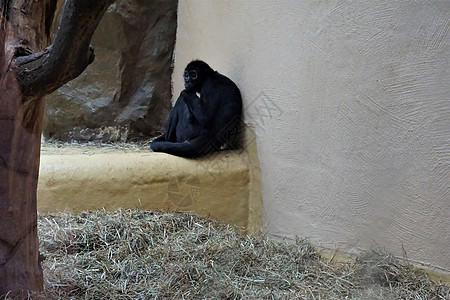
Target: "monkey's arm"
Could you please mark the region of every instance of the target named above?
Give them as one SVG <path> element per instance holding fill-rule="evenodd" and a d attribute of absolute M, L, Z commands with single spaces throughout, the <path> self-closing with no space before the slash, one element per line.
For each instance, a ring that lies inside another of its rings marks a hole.
<path fill-rule="evenodd" d="M 220 102 L 218 96 L 210 97 L 203 95 L 199 97 L 195 93 L 184 90 L 180 96 L 182 96 L 191 114 L 202 126 L 206 126 L 213 122 L 214 118 Z"/>

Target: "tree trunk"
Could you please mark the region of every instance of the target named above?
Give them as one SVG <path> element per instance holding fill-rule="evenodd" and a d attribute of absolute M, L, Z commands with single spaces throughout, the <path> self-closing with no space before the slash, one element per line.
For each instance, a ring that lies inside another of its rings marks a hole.
<path fill-rule="evenodd" d="M 0 295 L 10 292 L 14 294 L 30 291 L 40 291 L 43 287 L 43 278 L 38 249 L 36 193 L 39 168 L 40 145 L 44 106 L 43 97 L 80 74 L 94 58 L 93 50 L 89 45 L 93 33 L 107 7 L 114 0 L 70 0 L 66 1 L 54 43 L 49 48 L 52 25 L 58 0 L 41 0 L 37 1 L 19 0 L 0 0 Z"/>

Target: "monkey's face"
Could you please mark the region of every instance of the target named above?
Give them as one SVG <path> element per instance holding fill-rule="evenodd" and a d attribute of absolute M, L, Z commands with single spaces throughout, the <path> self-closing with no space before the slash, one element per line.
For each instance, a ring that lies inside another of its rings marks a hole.
<path fill-rule="evenodd" d="M 192 92 L 200 92 L 203 83 L 203 79 L 198 69 L 185 69 L 183 77 L 184 77 L 184 81 L 185 83 L 184 85 L 186 90 Z"/>

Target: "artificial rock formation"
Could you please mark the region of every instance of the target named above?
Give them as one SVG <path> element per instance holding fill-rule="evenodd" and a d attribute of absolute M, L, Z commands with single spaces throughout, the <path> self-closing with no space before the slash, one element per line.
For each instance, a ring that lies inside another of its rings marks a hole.
<path fill-rule="evenodd" d="M 44 137 L 66 141 L 125 141 L 133 138 L 157 135 L 162 130 L 171 107 L 171 79 L 173 50 L 175 41 L 177 0 L 159 0 L 155 1 L 139 0 L 120 0 L 109 7 L 95 33 L 92 42 L 96 52 L 96 59 L 81 76 L 65 85 L 47 97 L 46 114 L 46 123 L 44 129 Z"/>

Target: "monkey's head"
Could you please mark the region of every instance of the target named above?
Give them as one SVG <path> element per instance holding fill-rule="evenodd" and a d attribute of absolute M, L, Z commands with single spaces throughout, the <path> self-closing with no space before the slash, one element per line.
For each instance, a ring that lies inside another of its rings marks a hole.
<path fill-rule="evenodd" d="M 183 75 L 185 84 L 185 89 L 190 92 L 200 92 L 203 85 L 206 79 L 215 72 L 209 67 L 209 65 L 202 61 L 198 60 L 193 60 L 195 61 L 190 62 L 186 67 Z"/>

